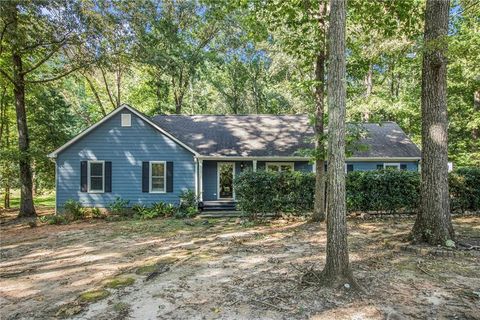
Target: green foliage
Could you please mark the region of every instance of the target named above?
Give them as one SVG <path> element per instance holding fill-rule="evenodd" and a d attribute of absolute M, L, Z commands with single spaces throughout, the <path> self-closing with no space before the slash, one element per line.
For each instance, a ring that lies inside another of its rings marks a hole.
<path fill-rule="evenodd" d="M 170 217 L 174 215 L 177 210 L 177 209 L 174 205 L 170 203 L 161 202 L 157 202 L 152 205 L 152 209 L 159 213 L 157 214 L 164 217 Z"/>
<path fill-rule="evenodd" d="M 192 190 L 182 190 L 182 191 L 179 198 L 180 198 L 180 204 L 179 209 L 182 210 L 190 208 L 195 208 L 195 210 L 198 206 L 198 200 L 196 195 L 194 191 Z"/>
<path fill-rule="evenodd" d="M 77 220 L 84 219 L 86 216 L 86 211 L 85 209 L 80 202 L 70 199 L 65 202 L 63 209 L 65 214 L 70 216 L 73 220 Z"/>
<path fill-rule="evenodd" d="M 130 202 L 129 200 L 121 199 L 120 197 L 116 197 L 116 199 L 108 205 L 108 207 L 111 213 L 115 215 L 126 217 L 130 217 L 132 212 L 133 211 L 129 210 L 128 206 Z"/>
<path fill-rule="evenodd" d="M 49 215 L 41 216 L 39 219 L 40 222 L 49 224 L 50 225 L 58 225 L 67 224 L 69 223 L 69 219 L 64 215 L 56 214 L 52 214 L 54 215 Z"/>
<path fill-rule="evenodd" d="M 464 168 L 459 168 L 453 171 L 449 174 L 449 187 L 451 199 L 451 206 L 453 211 L 458 211 L 465 212 L 466 210 L 473 211 L 480 211 L 480 168 L 476 167 L 462 167 Z"/>
<path fill-rule="evenodd" d="M 297 214 L 307 212 L 313 209 L 313 200 L 315 181 L 315 177 L 313 173 L 291 172 L 281 172 L 261 171 L 255 172 L 248 170 L 239 175 L 234 181 L 237 203 L 238 208 L 253 218 L 266 213 L 288 213 Z"/>
<path fill-rule="evenodd" d="M 350 172 L 347 176 L 346 185 L 347 197 L 346 195 L 348 211 L 374 211 L 391 213 L 400 212 L 415 212 L 419 204 L 419 197 L 420 177 L 418 172 L 393 170 L 376 170 L 374 171 L 358 171 Z"/>
<path fill-rule="evenodd" d="M 91 210 L 91 214 L 92 218 L 101 219 L 99 218 L 104 218 L 104 216 L 99 208 L 96 207 L 92 207 Z"/>

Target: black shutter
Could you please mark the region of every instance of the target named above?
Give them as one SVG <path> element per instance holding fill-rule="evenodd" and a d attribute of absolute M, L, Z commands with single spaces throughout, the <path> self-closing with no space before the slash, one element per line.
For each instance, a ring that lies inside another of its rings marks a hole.
<path fill-rule="evenodd" d="M 149 162 L 142 162 L 142 192 L 147 193 L 149 192 Z"/>
<path fill-rule="evenodd" d="M 167 162 L 167 176 L 166 174 L 167 179 L 166 183 L 167 183 L 166 187 L 166 191 L 169 192 L 173 192 L 173 162 Z"/>
<path fill-rule="evenodd" d="M 400 164 L 400 169 L 403 170 L 407 170 L 407 164 Z"/>
<path fill-rule="evenodd" d="M 377 164 L 377 170 L 383 170 L 384 167 L 383 164 Z"/>
<path fill-rule="evenodd" d="M 81 192 L 86 192 L 88 191 L 87 174 L 87 170 L 88 162 L 86 161 L 81 161 L 80 172 L 80 180 Z"/>
<path fill-rule="evenodd" d="M 106 161 L 105 164 L 105 190 L 103 191 L 108 192 L 112 192 L 112 162 L 110 161 Z"/>
<path fill-rule="evenodd" d="M 354 169 L 353 164 L 347 164 L 347 173 L 350 172 L 354 171 Z"/>

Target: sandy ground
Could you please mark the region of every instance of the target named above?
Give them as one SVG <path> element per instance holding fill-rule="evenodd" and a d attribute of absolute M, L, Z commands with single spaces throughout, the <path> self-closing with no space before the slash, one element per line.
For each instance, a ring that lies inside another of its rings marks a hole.
<path fill-rule="evenodd" d="M 1 227 L 0 299 L 2 319 L 44 319 L 66 317 L 77 319 L 480 319 L 480 255 L 472 250 L 470 256 L 450 257 L 424 256 L 392 249 L 392 245 L 404 238 L 414 222 L 410 219 L 349 220 L 350 257 L 354 275 L 365 291 L 358 293 L 344 287 L 333 290 L 302 282 L 302 275 L 311 268 L 320 270 L 324 263 L 326 238 L 325 227 L 306 223 L 300 220 L 279 220 L 252 226 L 240 225 L 236 219 L 188 220 L 159 219 L 148 221 L 91 221 L 59 226 L 42 226 L 31 228 L 22 223 L 3 223 Z M 455 217 L 456 232 L 465 237 L 480 240 L 480 217 Z M 96 302 L 86 302 L 79 298 L 83 292 L 96 289 L 106 291 L 109 296 Z M 104 289 L 106 281 L 119 276 L 134 279 L 133 285 Z"/>

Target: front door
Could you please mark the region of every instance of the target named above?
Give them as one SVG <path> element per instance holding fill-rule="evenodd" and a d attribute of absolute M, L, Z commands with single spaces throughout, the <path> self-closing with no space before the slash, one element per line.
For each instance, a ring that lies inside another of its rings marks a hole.
<path fill-rule="evenodd" d="M 218 188 L 218 199 L 233 199 L 234 195 L 233 190 L 233 182 L 235 174 L 234 169 L 235 167 L 233 162 L 220 162 L 217 164 Z"/>

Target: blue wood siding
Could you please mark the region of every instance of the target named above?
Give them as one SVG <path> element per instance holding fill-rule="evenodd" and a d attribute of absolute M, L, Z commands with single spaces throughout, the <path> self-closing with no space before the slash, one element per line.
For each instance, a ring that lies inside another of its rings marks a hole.
<path fill-rule="evenodd" d="M 130 201 L 130 206 L 136 203 L 147 204 L 162 201 L 178 204 L 181 191 L 187 189 L 195 190 L 195 182 L 194 155 L 132 113 L 131 127 L 121 127 L 121 113 L 131 113 L 127 110 L 122 110 L 88 134 L 60 153 L 56 159 L 57 169 L 57 208 L 61 210 L 64 203 L 69 199 L 80 201 L 84 206 L 93 207 L 107 207 L 117 197 Z M 86 160 L 103 160 L 112 162 L 112 193 L 89 193 L 80 191 L 80 162 Z M 142 161 L 172 161 L 174 165 L 174 177 L 173 192 L 165 193 L 142 193 Z"/>

